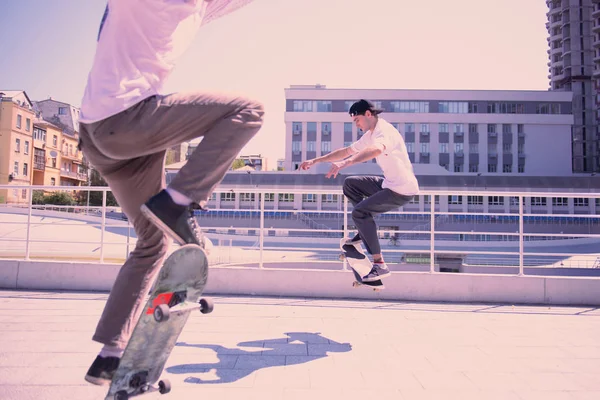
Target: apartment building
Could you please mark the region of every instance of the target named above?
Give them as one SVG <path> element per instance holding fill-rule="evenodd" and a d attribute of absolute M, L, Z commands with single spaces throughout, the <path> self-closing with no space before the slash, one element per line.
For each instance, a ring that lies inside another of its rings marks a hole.
<path fill-rule="evenodd" d="M 298 85 L 285 89 L 286 107 L 285 117 L 286 131 L 285 170 L 295 170 L 303 160 L 317 157 L 358 140 L 363 134 L 353 123 L 347 111 L 353 102 L 362 98 L 370 100 L 386 111 L 380 116 L 396 127 L 405 140 L 411 161 L 415 164 L 415 169 L 422 171 L 426 169 L 439 173 L 499 175 L 564 176 L 572 174 L 571 159 L 572 93 L 567 91 L 488 91 L 450 90 L 345 89 L 328 89 L 323 85 Z"/>

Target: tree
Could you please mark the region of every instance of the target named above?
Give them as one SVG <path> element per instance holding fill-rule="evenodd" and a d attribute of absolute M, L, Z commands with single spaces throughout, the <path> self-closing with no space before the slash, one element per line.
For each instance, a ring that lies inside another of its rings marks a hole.
<path fill-rule="evenodd" d="M 97 170 L 91 169 L 89 186 L 109 186 Z M 103 193 L 100 191 L 90 191 L 89 196 L 89 206 L 102 206 L 102 199 Z M 106 206 L 119 206 L 112 192 L 108 191 L 107 195 Z"/>
<path fill-rule="evenodd" d="M 235 159 L 233 163 L 231 169 L 234 170 L 245 167 L 246 164 L 245 164 L 244 160 L 240 159 Z"/>

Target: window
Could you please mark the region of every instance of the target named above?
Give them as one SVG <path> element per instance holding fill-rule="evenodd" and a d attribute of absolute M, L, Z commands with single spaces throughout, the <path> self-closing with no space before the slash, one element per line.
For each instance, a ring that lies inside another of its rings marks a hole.
<path fill-rule="evenodd" d="M 338 195 L 330 194 L 323 194 L 321 198 L 323 204 L 324 203 L 337 203 L 338 201 Z"/>
<path fill-rule="evenodd" d="M 414 123 L 405 123 L 405 132 L 408 133 L 413 133 L 415 132 L 415 128 Z"/>
<path fill-rule="evenodd" d="M 473 173 L 477 173 L 478 171 L 478 164 L 469 164 L 469 172 Z"/>
<path fill-rule="evenodd" d="M 464 134 L 464 124 L 454 124 L 454 132 L 458 134 Z"/>
<path fill-rule="evenodd" d="M 297 153 L 299 153 L 301 151 L 301 147 L 302 143 L 298 141 L 294 141 L 293 143 L 292 141 L 292 152 Z"/>
<path fill-rule="evenodd" d="M 57 147 L 57 136 L 55 135 L 53 135 L 53 147 L 57 148 L 55 147 Z"/>
<path fill-rule="evenodd" d="M 317 195 L 315 194 L 303 194 L 302 197 L 302 202 L 305 203 L 316 203 L 317 199 Z"/>
<path fill-rule="evenodd" d="M 23 176 L 28 176 L 28 165 L 29 164 L 25 163 L 23 165 Z"/>
<path fill-rule="evenodd" d="M 51 178 L 50 182 L 51 186 L 56 186 L 56 180 L 55 178 Z"/>
<path fill-rule="evenodd" d="M 410 153 L 414 153 L 414 143 L 412 142 L 406 142 L 405 145 L 406 143 L 407 152 Z"/>
<path fill-rule="evenodd" d="M 18 161 L 15 161 L 14 164 L 13 172 L 15 176 L 18 176 L 19 172 L 19 165 Z"/>
<path fill-rule="evenodd" d="M 520 164 L 519 166 L 518 164 L 518 173 L 524 173 L 524 165 Z"/>
<path fill-rule="evenodd" d="M 59 107 L 58 110 L 58 115 L 67 115 L 67 108 L 65 107 Z"/>
<path fill-rule="evenodd" d="M 27 118 L 26 119 L 26 128 L 25 128 L 28 133 L 31 129 L 31 119 Z"/>
<path fill-rule="evenodd" d="M 546 206 L 546 198 L 544 197 L 532 197 L 531 200 L 531 205 L 534 206 Z"/>
<path fill-rule="evenodd" d="M 567 206 L 568 204 L 568 198 L 563 198 L 565 197 L 559 198 L 556 197 L 552 198 L 552 205 L 555 206 Z"/>
<path fill-rule="evenodd" d="M 223 201 L 235 201 L 235 193 L 230 192 L 220 193 L 220 200 Z"/>
<path fill-rule="evenodd" d="M 429 124 L 421 124 L 420 131 L 422 133 L 430 133 L 430 128 Z"/>
<path fill-rule="evenodd" d="M 488 199 L 488 205 L 504 205 L 504 197 L 502 196 L 489 196 Z"/>
<path fill-rule="evenodd" d="M 439 102 L 438 109 L 440 113 L 460 113 L 460 114 L 469 112 L 469 102 Z"/>
<path fill-rule="evenodd" d="M 20 129 L 22 124 L 22 117 L 19 113 L 19 115 L 17 115 L 16 124 L 16 128 Z"/>
<path fill-rule="evenodd" d="M 282 202 L 293 202 L 294 200 L 294 194 L 286 193 L 279 193 L 278 196 L 279 201 Z"/>
<path fill-rule="evenodd" d="M 468 203 L 468 205 L 483 205 L 483 196 L 469 196 L 467 197 Z"/>
<path fill-rule="evenodd" d="M 469 146 L 469 152 L 472 153 L 478 153 L 479 149 L 479 144 L 477 143 L 470 143 Z"/>
<path fill-rule="evenodd" d="M 463 164 L 455 164 L 454 167 L 454 172 L 463 172 L 463 168 L 464 168 Z"/>
<path fill-rule="evenodd" d="M 429 102 L 405 101 L 390 101 L 390 112 L 407 113 L 429 113 Z"/>
<path fill-rule="evenodd" d="M 240 201 L 250 202 L 255 200 L 255 193 L 240 193 Z"/>
<path fill-rule="evenodd" d="M 323 141 L 325 142 L 321 142 L 321 153 L 324 154 L 329 153 L 331 150 L 331 142 L 329 141 Z"/>
<path fill-rule="evenodd" d="M 440 147 L 439 152 L 442 153 L 448 153 L 448 143 L 439 143 Z"/>
<path fill-rule="evenodd" d="M 316 150 L 316 142 L 314 141 L 309 141 L 307 142 L 307 146 L 306 148 L 307 152 L 315 152 Z"/>
<path fill-rule="evenodd" d="M 503 149 L 504 153 L 510 153 L 512 150 L 512 144 L 510 143 L 504 143 L 503 145 Z"/>
<path fill-rule="evenodd" d="M 20 153 L 20 139 L 16 139 L 15 144 L 15 151 L 16 153 Z"/>
<path fill-rule="evenodd" d="M 326 136 L 331 134 L 331 122 L 322 122 L 321 125 L 321 130 L 322 136 Z"/>
<path fill-rule="evenodd" d="M 455 153 L 459 155 L 462 155 L 464 150 L 464 144 L 462 143 L 455 143 Z"/>
<path fill-rule="evenodd" d="M 509 124 L 504 124 L 502 125 L 503 129 L 503 133 L 512 133 L 512 126 Z"/>
<path fill-rule="evenodd" d="M 503 164 L 503 172 L 506 173 L 512 173 L 512 165 L 510 164 Z"/>
<path fill-rule="evenodd" d="M 421 143 L 421 153 L 429 153 L 429 143 Z"/>
<path fill-rule="evenodd" d="M 292 125 L 292 131 L 294 135 L 298 135 L 302 134 L 302 123 L 300 122 L 293 122 Z"/>
<path fill-rule="evenodd" d="M 449 196 L 448 197 L 448 204 L 453 204 L 455 205 L 462 204 L 462 196 L 451 195 Z"/>
<path fill-rule="evenodd" d="M 24 154 L 27 155 L 29 154 L 29 141 L 25 141 Z"/>
<path fill-rule="evenodd" d="M 493 173 L 497 172 L 497 164 L 488 164 L 488 171 L 489 173 Z"/>
<path fill-rule="evenodd" d="M 447 123 L 440 123 L 439 126 L 439 132 L 441 133 L 445 133 L 449 132 L 449 124 Z"/>
<path fill-rule="evenodd" d="M 589 199 L 587 198 L 574 198 L 574 206 L 577 207 L 587 207 L 589 204 Z"/>

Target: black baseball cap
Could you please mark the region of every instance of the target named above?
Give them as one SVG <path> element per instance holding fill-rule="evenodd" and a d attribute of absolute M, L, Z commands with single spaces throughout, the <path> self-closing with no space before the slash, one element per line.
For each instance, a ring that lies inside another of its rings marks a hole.
<path fill-rule="evenodd" d="M 382 109 L 378 109 L 370 102 L 366 100 L 362 99 L 352 104 L 349 110 L 349 114 L 352 116 L 360 115 L 364 115 L 367 111 L 371 111 L 372 114 L 376 115 L 384 111 Z"/>

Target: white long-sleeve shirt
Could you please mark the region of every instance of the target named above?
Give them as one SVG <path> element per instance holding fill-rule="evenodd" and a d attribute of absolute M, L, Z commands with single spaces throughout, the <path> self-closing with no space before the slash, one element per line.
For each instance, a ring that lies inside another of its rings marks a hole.
<path fill-rule="evenodd" d="M 165 81 L 171 73 L 178 58 L 187 50 L 200 27 L 240 8 L 254 0 L 108 0 L 108 11 L 101 28 L 94 58 L 81 104 L 80 122 L 91 123 L 104 119 L 123 111 L 146 98 L 161 92 Z"/>

